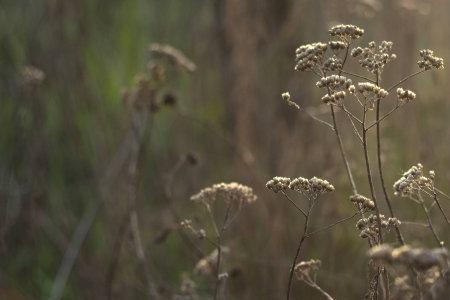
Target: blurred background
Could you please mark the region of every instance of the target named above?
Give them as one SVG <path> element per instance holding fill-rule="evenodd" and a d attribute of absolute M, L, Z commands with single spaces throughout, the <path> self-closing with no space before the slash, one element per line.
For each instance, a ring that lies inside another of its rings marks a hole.
<path fill-rule="evenodd" d="M 200 258 L 213 250 L 207 243 L 193 240 L 176 225 L 182 219 L 188 217 L 210 230 L 203 208 L 189 201 L 189 197 L 202 188 L 217 182 L 237 181 L 253 187 L 260 199 L 247 207 L 226 234 L 224 243 L 231 249 L 224 259 L 224 268 L 230 271 L 227 287 L 228 299 L 283 299 L 289 270 L 303 220 L 285 199 L 265 190 L 265 182 L 274 176 L 316 176 L 328 179 L 335 185 L 337 192 L 320 200 L 311 226 L 317 228 L 354 213 L 354 208 L 348 200 L 350 189 L 334 136 L 328 128 L 282 103 L 280 94 L 288 90 L 297 102 L 325 119 L 329 118 L 320 104 L 321 93 L 314 85 L 316 79 L 310 74 L 294 72 L 294 51 L 299 45 L 328 39 L 327 28 L 338 23 L 355 24 L 367 30 L 360 42 L 391 40 L 398 58 L 387 67 L 383 80 L 387 86 L 417 70 L 418 49 L 429 48 L 447 61 L 450 56 L 450 42 L 448 37 L 450 2 L 442 0 L 198 0 L 194 1 L 94 0 L 0 0 L 0 299 L 145 299 L 147 291 L 139 268 L 143 267 L 165 300 L 180 291 L 180 283 L 188 276 L 197 283 L 199 295 L 211 293 L 212 279 L 192 271 Z M 416 101 L 404 107 L 384 124 L 383 160 L 389 189 L 402 172 L 418 162 L 436 171 L 437 185 L 449 193 L 450 140 L 448 71 L 426 73 L 404 85 L 418 93 Z M 351 220 L 308 240 L 301 258 L 320 258 L 323 263 L 318 279 L 323 288 L 338 299 L 362 299 L 366 288 L 367 246 Z M 168 44 L 184 52 L 198 67 L 193 73 L 168 69 L 166 83 L 159 91 L 160 109 L 152 111 L 142 138 L 136 173 L 130 172 L 120 154 L 130 145 L 127 134 L 133 126 L 133 114 L 127 106 L 127 96 L 138 81 L 136 75 L 147 71 L 150 43 Z M 338 114 L 339 123 L 345 136 L 344 141 L 359 188 L 366 195 L 368 191 L 360 147 L 344 115 Z M 422 212 L 410 201 L 392 196 L 394 209 L 402 220 L 425 221 Z M 137 256 L 129 223 L 130 185 L 135 188 L 133 206 L 138 218 L 144 258 Z M 433 238 L 421 226 L 404 226 L 407 241 L 430 246 Z M 298 281 L 293 288 L 294 299 L 322 299 L 320 294 Z M 449 236 L 438 213 L 433 211 L 440 234 L 449 243 Z M 450 209 L 448 200 L 443 209 Z"/>

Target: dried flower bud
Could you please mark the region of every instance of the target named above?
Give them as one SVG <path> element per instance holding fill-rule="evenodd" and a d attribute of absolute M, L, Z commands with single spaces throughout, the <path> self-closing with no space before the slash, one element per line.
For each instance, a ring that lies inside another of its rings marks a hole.
<path fill-rule="evenodd" d="M 342 24 L 334 26 L 329 30 L 329 34 L 334 37 L 337 37 L 341 39 L 345 42 L 348 42 L 353 39 L 354 40 L 359 38 L 364 34 L 364 30 L 354 25 L 347 25 Z"/>
<path fill-rule="evenodd" d="M 405 90 L 401 87 L 397 89 L 397 95 L 400 101 L 403 102 L 408 102 L 413 100 L 416 98 L 416 94 L 413 92 L 409 90 Z"/>
<path fill-rule="evenodd" d="M 314 43 L 300 46 L 300 47 L 296 49 L 296 56 L 295 61 L 296 63 L 295 70 L 300 71 L 308 71 L 312 70 L 319 64 L 323 57 L 327 49 L 328 45 L 323 43 L 317 42 L 319 43 Z"/>
<path fill-rule="evenodd" d="M 273 191 L 274 193 L 278 193 L 280 191 L 284 191 L 288 189 L 291 182 L 291 179 L 287 177 L 274 177 L 273 179 L 269 180 L 266 184 L 266 188 Z"/>
<path fill-rule="evenodd" d="M 202 202 L 206 204 L 213 202 L 218 199 L 221 199 L 227 203 L 236 203 L 239 205 L 256 201 L 257 197 L 253 192 L 252 188 L 243 185 L 235 182 L 230 183 L 219 183 L 201 190 L 198 194 L 192 196 L 190 200 L 197 202 Z"/>
<path fill-rule="evenodd" d="M 433 51 L 429 49 L 423 49 L 425 50 L 420 50 L 419 53 L 422 59 L 417 62 L 420 69 L 427 70 L 432 69 L 430 68 L 443 69 L 444 67 L 444 62 L 443 58 L 440 58 L 435 56 Z"/>
<path fill-rule="evenodd" d="M 282 93 L 282 98 L 288 105 L 297 109 L 300 109 L 300 106 L 296 103 L 292 101 L 291 102 L 291 97 L 289 92 L 286 92 Z"/>

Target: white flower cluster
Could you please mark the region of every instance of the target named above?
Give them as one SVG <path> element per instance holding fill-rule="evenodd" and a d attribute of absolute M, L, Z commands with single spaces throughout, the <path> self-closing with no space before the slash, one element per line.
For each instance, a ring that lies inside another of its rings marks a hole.
<path fill-rule="evenodd" d="M 317 259 L 313 259 L 306 261 L 302 261 L 295 266 L 294 271 L 296 275 L 296 277 L 300 280 L 310 280 L 310 279 L 315 277 L 315 273 L 319 270 L 321 265 L 321 261 Z"/>
<path fill-rule="evenodd" d="M 270 190 L 271 190 L 275 193 L 277 193 L 280 191 L 285 191 L 290 188 L 289 187 L 291 180 L 290 178 L 286 177 L 274 177 L 274 178 L 270 180 L 266 183 L 266 187 Z"/>
<path fill-rule="evenodd" d="M 369 99 L 375 97 L 378 99 L 386 97 L 389 93 L 387 91 L 374 84 L 370 82 L 361 82 L 359 83 L 358 84 L 358 92 L 362 94 L 365 97 Z"/>
<path fill-rule="evenodd" d="M 392 49 L 393 43 L 389 41 L 382 41 L 380 45 L 376 46 L 378 45 L 373 41 L 368 44 L 368 47 L 363 48 L 359 47 L 354 48 L 351 52 L 351 57 L 359 57 L 359 62 L 361 66 L 365 68 L 370 72 L 375 74 L 376 73 L 380 74 L 386 64 L 395 59 L 396 55 L 392 53 Z"/>
<path fill-rule="evenodd" d="M 426 188 L 433 188 L 433 182 L 435 174 L 433 170 L 429 172 L 429 177 L 424 176 L 422 164 L 418 163 L 418 164 L 413 166 L 403 174 L 401 178 L 395 182 L 393 186 L 394 190 L 394 194 L 397 196 L 399 195 L 403 197 L 414 195 L 420 190 Z"/>
<path fill-rule="evenodd" d="M 342 24 L 334 26 L 328 31 L 331 36 L 340 38 L 343 41 L 348 43 L 351 40 L 357 39 L 361 37 L 364 33 L 364 30 L 354 25 L 347 25 Z"/>
<path fill-rule="evenodd" d="M 327 44 L 318 42 L 319 43 L 315 43 L 299 46 L 301 47 L 297 48 L 295 53 L 296 55 L 295 61 L 296 63 L 295 70 L 300 71 L 309 71 L 314 69 L 322 59 L 326 51 L 328 46 Z"/>
<path fill-rule="evenodd" d="M 203 189 L 198 193 L 192 196 L 191 199 L 192 201 L 201 202 L 208 204 L 218 199 L 222 199 L 224 201 L 229 204 L 233 203 L 237 203 L 238 205 L 255 202 L 258 197 L 253 193 L 253 189 L 249 187 L 235 182 L 230 183 L 224 183 L 214 184 L 213 186 Z"/>
<path fill-rule="evenodd" d="M 416 94 L 410 90 L 406 90 L 400 87 L 396 90 L 398 98 L 401 102 L 408 102 L 413 100 L 416 98 Z"/>
<path fill-rule="evenodd" d="M 433 51 L 429 49 L 424 49 L 419 51 L 419 55 L 420 55 L 422 59 L 417 62 L 420 69 L 427 70 L 432 69 L 430 68 L 443 69 L 444 67 L 444 62 L 443 58 L 437 57 L 434 55 L 434 51 Z"/>
<path fill-rule="evenodd" d="M 412 267 L 417 270 L 424 271 L 434 267 L 438 267 L 444 270 L 448 268 L 448 251 L 444 248 L 427 249 L 421 248 L 414 248 L 408 245 L 405 245 L 397 248 L 393 248 L 385 243 L 374 247 L 369 250 L 368 255 L 372 258 L 383 263 L 394 264 L 398 264 Z"/>
<path fill-rule="evenodd" d="M 362 195 L 358 194 L 353 194 L 355 195 L 350 196 L 350 201 L 354 203 L 359 207 L 360 206 L 365 210 L 372 210 L 376 207 L 375 206 L 374 202 L 370 199 Z"/>

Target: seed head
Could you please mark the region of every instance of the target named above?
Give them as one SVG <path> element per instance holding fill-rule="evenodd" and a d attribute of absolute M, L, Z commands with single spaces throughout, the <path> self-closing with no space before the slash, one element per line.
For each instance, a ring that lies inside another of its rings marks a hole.
<path fill-rule="evenodd" d="M 348 43 L 350 40 L 354 40 L 359 38 L 364 34 L 364 30 L 354 25 L 347 25 L 342 24 L 334 26 L 329 30 L 329 32 L 330 36 L 339 38 L 344 42 Z"/>
<path fill-rule="evenodd" d="M 438 57 L 434 55 L 434 51 L 433 51 L 429 49 L 424 49 L 419 51 L 419 54 L 421 58 L 422 59 L 417 62 L 420 69 L 427 70 L 429 70 L 433 68 L 438 69 L 443 69 L 444 67 L 444 62 L 443 58 Z"/>
<path fill-rule="evenodd" d="M 300 47 L 296 49 L 296 56 L 295 61 L 296 63 L 295 70 L 300 71 L 308 71 L 312 70 L 316 67 L 323 57 L 328 46 L 327 44 L 318 42 L 319 43 L 314 43 L 300 46 Z"/>
<path fill-rule="evenodd" d="M 405 90 L 401 87 L 397 89 L 397 95 L 400 102 L 408 102 L 413 100 L 416 98 L 416 94 L 410 90 Z"/>
<path fill-rule="evenodd" d="M 266 184 L 266 188 L 273 191 L 274 193 L 278 193 L 280 191 L 284 191 L 288 189 L 291 182 L 291 179 L 287 177 L 274 177 L 273 179 L 269 180 Z"/>
<path fill-rule="evenodd" d="M 236 203 L 239 205 L 248 203 L 252 203 L 256 201 L 257 197 L 253 192 L 252 188 L 243 185 L 235 182 L 225 183 L 214 184 L 213 186 L 203 189 L 198 193 L 192 196 L 191 199 L 192 201 L 206 203 L 204 204 L 209 204 L 217 199 L 221 199 L 227 203 Z"/>

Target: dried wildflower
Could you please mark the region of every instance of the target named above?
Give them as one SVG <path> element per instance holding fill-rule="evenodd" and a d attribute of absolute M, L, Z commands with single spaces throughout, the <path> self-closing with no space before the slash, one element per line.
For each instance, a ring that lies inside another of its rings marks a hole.
<path fill-rule="evenodd" d="M 386 64 L 395 59 L 396 55 L 392 53 L 392 49 L 393 43 L 389 41 L 382 41 L 380 45 L 377 47 L 376 43 L 373 41 L 368 44 L 368 46 L 363 48 L 359 47 L 352 49 L 351 54 L 352 57 L 359 58 L 359 62 L 362 67 L 367 69 L 370 72 L 374 74 L 376 73 L 380 74 L 384 68 Z"/>
<path fill-rule="evenodd" d="M 432 188 L 434 183 L 433 182 L 434 174 L 432 178 L 429 178 L 423 175 L 423 168 L 422 164 L 418 163 L 417 165 L 413 166 L 407 171 L 403 174 L 401 178 L 394 183 L 393 188 L 394 186 L 395 195 L 399 195 L 405 197 L 413 195 L 417 193 L 421 189 L 428 188 Z"/>
<path fill-rule="evenodd" d="M 288 105 L 289 106 L 293 107 L 297 109 L 300 109 L 300 106 L 296 103 L 292 101 L 291 102 L 291 97 L 289 92 L 282 93 L 282 98 Z"/>
<path fill-rule="evenodd" d="M 376 207 L 375 206 L 374 202 L 370 199 L 364 196 L 359 194 L 355 194 L 355 195 L 350 196 L 350 201 L 354 203 L 358 206 L 361 206 L 363 209 L 368 210 L 372 210 Z"/>
<path fill-rule="evenodd" d="M 235 182 L 231 183 L 224 183 L 214 184 L 213 186 L 202 189 L 199 193 L 192 196 L 190 200 L 197 202 L 202 202 L 208 205 L 218 199 L 221 199 L 228 204 L 237 203 L 238 205 L 255 202 L 257 198 L 253 192 L 252 188 L 243 185 Z"/>
<path fill-rule="evenodd" d="M 393 248 L 387 244 L 380 244 L 382 245 L 377 245 L 371 248 L 368 252 L 368 256 L 375 260 L 376 260 L 383 263 L 391 263 L 392 261 L 392 254 Z"/>
<path fill-rule="evenodd" d="M 190 72 L 196 71 L 197 66 L 180 51 L 168 45 L 154 43 L 150 45 L 149 50 L 151 54 L 167 58 L 175 65 L 183 68 Z"/>
<path fill-rule="evenodd" d="M 328 46 L 329 44 L 330 49 L 336 52 L 346 49 L 347 45 L 347 44 L 341 41 L 329 41 Z"/>
<path fill-rule="evenodd" d="M 218 257 L 218 251 L 219 250 L 215 249 L 210 254 L 203 258 L 198 261 L 193 271 L 197 274 L 204 275 L 202 276 L 212 275 L 215 273 L 216 265 Z"/>
<path fill-rule="evenodd" d="M 301 177 L 299 177 L 292 180 L 289 185 L 289 188 L 295 191 L 297 191 L 311 198 L 316 198 L 320 195 L 334 191 L 334 186 L 326 180 L 315 177 L 308 179 Z"/>
<path fill-rule="evenodd" d="M 273 191 L 274 193 L 278 193 L 280 191 L 284 191 L 288 189 L 291 182 L 291 179 L 287 177 L 274 177 L 273 179 L 269 180 L 266 184 L 266 188 Z"/>
<path fill-rule="evenodd" d="M 401 102 L 408 102 L 413 100 L 416 98 L 416 94 L 410 90 L 405 90 L 401 87 L 396 90 L 398 98 L 400 101 Z"/>
<path fill-rule="evenodd" d="M 322 97 L 321 99 L 324 104 L 341 104 L 346 95 L 346 92 L 344 91 L 340 91 L 331 94 L 327 94 Z"/>
<path fill-rule="evenodd" d="M 343 60 L 338 57 L 334 55 L 333 56 L 326 59 L 323 65 L 323 70 L 328 71 L 338 71 L 342 69 L 343 65 Z"/>
<path fill-rule="evenodd" d="M 362 82 L 358 83 L 358 92 L 363 95 L 368 102 L 369 102 L 369 106 L 374 104 L 373 103 L 377 100 L 385 97 L 389 94 L 388 93 L 387 91 L 372 83 L 368 82 Z"/>
<path fill-rule="evenodd" d="M 328 88 L 334 91 L 335 90 L 340 88 L 344 88 L 347 89 L 352 83 L 351 79 L 349 79 L 344 76 L 334 75 L 329 75 L 331 76 L 322 77 L 316 84 L 317 87 L 322 88 Z"/>
<path fill-rule="evenodd" d="M 33 85 L 40 84 L 45 78 L 45 73 L 41 70 L 33 66 L 29 65 L 23 68 L 21 72 L 23 79 L 24 83 L 27 84 Z"/>
<path fill-rule="evenodd" d="M 300 280 L 310 280 L 310 279 L 315 277 L 315 273 L 319 270 L 321 265 L 321 261 L 317 259 L 312 259 L 307 261 L 303 261 L 299 263 L 295 266 L 294 270 L 296 277 Z"/>
<path fill-rule="evenodd" d="M 206 231 L 203 229 L 196 229 L 193 225 L 193 224 L 192 220 L 188 219 L 186 219 L 180 222 L 180 226 L 189 231 L 195 236 L 199 239 L 204 239 L 206 236 Z"/>
<path fill-rule="evenodd" d="M 393 249 L 391 254 L 393 263 L 408 265 L 418 270 L 423 271 L 435 267 L 447 268 L 448 253 L 447 249 L 441 248 L 430 249 L 418 248 L 414 248 L 408 245 L 405 245 L 398 248 Z"/>
<path fill-rule="evenodd" d="M 321 61 L 327 49 L 327 44 L 322 43 L 318 42 L 319 43 L 315 43 L 299 46 L 301 47 L 297 48 L 295 53 L 296 55 L 295 61 L 296 63 L 295 70 L 300 71 L 309 71 L 314 69 Z"/>
<path fill-rule="evenodd" d="M 354 25 L 347 25 L 342 24 L 334 26 L 328 31 L 331 36 L 340 38 L 342 41 L 347 43 L 351 41 L 349 40 L 354 40 L 359 38 L 364 34 L 364 30 Z"/>
<path fill-rule="evenodd" d="M 443 69 L 444 67 L 444 62 L 443 58 L 437 57 L 435 56 L 433 51 L 429 49 L 424 49 L 419 51 L 419 53 L 422 59 L 417 62 L 418 65 L 420 69 L 425 70 L 429 70 L 433 68 L 439 69 Z"/>
<path fill-rule="evenodd" d="M 379 230 L 378 215 L 372 214 L 365 218 L 359 219 L 356 225 L 357 229 L 361 231 L 359 236 L 362 238 L 368 238 L 376 242 L 377 242 Z M 381 228 L 388 230 L 390 230 L 400 225 L 400 221 L 395 218 L 387 218 L 382 214 L 380 214 L 380 220 Z"/>
<path fill-rule="evenodd" d="M 348 88 L 348 90 L 350 94 L 354 94 L 356 89 L 354 85 L 350 85 Z"/>

